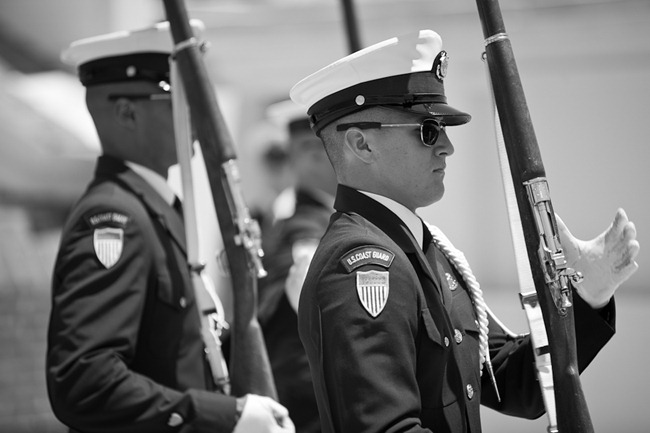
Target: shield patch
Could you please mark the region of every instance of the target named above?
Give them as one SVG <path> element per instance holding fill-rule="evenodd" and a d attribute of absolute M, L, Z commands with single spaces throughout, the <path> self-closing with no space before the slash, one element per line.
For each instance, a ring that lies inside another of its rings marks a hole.
<path fill-rule="evenodd" d="M 357 293 L 362 305 L 369 314 L 373 317 L 377 317 L 383 310 L 386 304 L 389 293 L 389 271 L 374 271 L 357 272 Z"/>
<path fill-rule="evenodd" d="M 100 262 L 108 269 L 115 265 L 121 256 L 123 248 L 123 237 L 124 233 L 123 229 L 119 228 L 103 227 L 94 230 L 93 243 L 96 255 Z"/>

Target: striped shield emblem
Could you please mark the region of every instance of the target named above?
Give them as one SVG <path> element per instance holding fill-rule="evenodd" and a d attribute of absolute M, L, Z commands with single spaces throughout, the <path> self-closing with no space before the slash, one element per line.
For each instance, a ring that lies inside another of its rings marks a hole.
<path fill-rule="evenodd" d="M 93 240 L 94 249 L 97 257 L 102 264 L 108 269 L 117 263 L 121 255 L 123 248 L 123 229 L 118 228 L 104 227 L 95 230 Z"/>
<path fill-rule="evenodd" d="M 389 292 L 389 271 L 369 271 L 367 272 L 357 272 L 357 293 L 362 305 L 372 317 L 377 317 L 382 311 L 386 304 Z"/>

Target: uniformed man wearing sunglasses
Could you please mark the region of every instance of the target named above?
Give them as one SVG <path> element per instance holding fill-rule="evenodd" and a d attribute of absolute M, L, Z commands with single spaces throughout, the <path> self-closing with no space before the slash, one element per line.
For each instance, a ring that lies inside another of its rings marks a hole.
<path fill-rule="evenodd" d="M 480 403 L 514 416 L 536 418 L 545 410 L 535 370 L 530 337 L 509 335 L 489 313 L 479 286 L 463 256 L 438 229 L 422 221 L 415 211 L 442 199 L 447 161 L 455 152 L 444 128 L 468 123 L 471 116 L 447 104 L 443 84 L 449 59 L 438 34 L 427 29 L 376 44 L 342 59 L 301 80 L 290 92 L 293 100 L 305 106 L 315 132 L 321 137 L 339 182 L 334 213 L 308 269 L 299 304 L 299 332 L 309 360 L 323 432 L 481 432 Z M 620 210 L 601 247 L 613 253 L 602 260 L 587 260 L 574 266 L 586 276 L 584 285 L 576 288 L 574 300 L 580 367 L 584 368 L 614 333 L 613 292 L 637 269 L 634 259 L 638 251 L 634 226 Z M 567 257 L 576 257 L 578 242 L 563 228 Z M 581 243 L 582 250 L 596 248 L 596 241 Z"/>

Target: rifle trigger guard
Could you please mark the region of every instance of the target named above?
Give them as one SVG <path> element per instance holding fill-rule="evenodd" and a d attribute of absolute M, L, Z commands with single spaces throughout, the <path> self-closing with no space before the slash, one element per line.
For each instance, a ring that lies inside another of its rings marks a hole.
<path fill-rule="evenodd" d="M 238 166 L 235 160 L 231 159 L 221 164 L 226 181 L 226 188 L 229 193 L 228 199 L 231 205 L 233 220 L 238 230 L 234 237 L 235 243 L 245 249 L 250 260 L 250 263 L 258 278 L 266 277 L 267 273 L 263 266 L 262 259 L 264 255 L 261 242 L 261 230 L 258 222 L 250 216 L 250 213 L 245 203 L 240 186 L 241 180 Z"/>
<path fill-rule="evenodd" d="M 584 279 L 584 277 L 582 273 L 571 268 L 568 268 L 567 270 L 568 275 L 571 280 L 572 284 L 581 284 Z"/>

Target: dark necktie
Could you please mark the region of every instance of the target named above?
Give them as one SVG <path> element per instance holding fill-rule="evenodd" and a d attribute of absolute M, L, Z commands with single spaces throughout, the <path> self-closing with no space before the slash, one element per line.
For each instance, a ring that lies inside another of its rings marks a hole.
<path fill-rule="evenodd" d="M 423 246 L 426 258 L 433 273 L 433 276 L 440 288 L 444 305 L 450 305 L 452 298 L 452 294 L 446 279 L 442 281 L 441 276 L 445 274 L 442 264 L 448 260 L 435 244 L 428 228 L 424 225 L 424 242 Z"/>
<path fill-rule="evenodd" d="M 178 196 L 176 196 L 172 205 L 173 209 L 177 212 L 180 218 L 183 219 L 183 212 L 182 203 Z"/>

